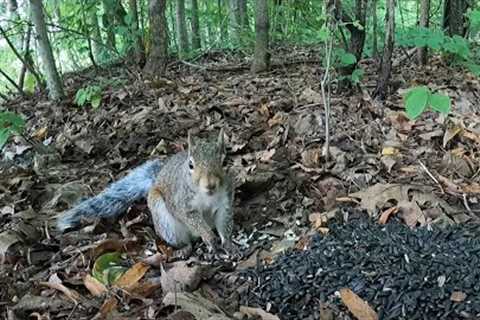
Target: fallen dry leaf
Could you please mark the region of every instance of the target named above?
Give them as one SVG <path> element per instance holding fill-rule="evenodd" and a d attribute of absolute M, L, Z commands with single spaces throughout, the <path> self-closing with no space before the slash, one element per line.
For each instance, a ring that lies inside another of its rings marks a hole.
<path fill-rule="evenodd" d="M 340 289 L 340 293 L 342 301 L 347 307 L 354 316 L 359 320 L 377 320 L 378 316 L 376 312 L 369 306 L 367 302 L 366 302 L 357 295 L 354 292 L 347 288 L 342 288 L 344 289 Z"/>
<path fill-rule="evenodd" d="M 139 281 L 145 274 L 148 270 L 150 268 L 149 265 L 143 262 L 138 262 L 125 272 L 114 284 L 114 285 L 119 287 L 125 289 L 131 288 L 136 285 Z"/>
<path fill-rule="evenodd" d="M 465 300 L 467 296 L 464 292 L 458 291 L 453 291 L 451 295 L 450 300 L 454 302 L 461 302 Z"/>
<path fill-rule="evenodd" d="M 260 317 L 261 320 L 281 320 L 278 316 L 271 314 L 259 308 L 255 308 L 243 306 L 240 306 L 240 313 L 247 316 L 248 317 Z"/>
<path fill-rule="evenodd" d="M 63 285 L 61 280 L 56 273 L 50 276 L 48 282 L 40 282 L 40 286 L 41 285 L 54 289 L 55 289 L 61 292 L 76 304 L 78 304 L 79 301 L 81 297 L 79 293 L 72 289 L 70 289 Z"/>
<path fill-rule="evenodd" d="M 398 207 L 392 207 L 382 212 L 382 213 L 378 221 L 379 223 L 380 224 L 385 225 L 388 220 L 390 216 L 398 212 Z"/>
<path fill-rule="evenodd" d="M 90 275 L 88 274 L 83 278 L 84 285 L 89 291 L 93 296 L 97 296 L 101 295 L 107 291 L 107 290 L 106 286 L 99 281 Z"/>

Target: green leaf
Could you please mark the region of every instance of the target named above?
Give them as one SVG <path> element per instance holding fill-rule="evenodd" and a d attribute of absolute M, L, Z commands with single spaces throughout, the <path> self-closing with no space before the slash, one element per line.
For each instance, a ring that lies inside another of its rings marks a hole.
<path fill-rule="evenodd" d="M 351 65 L 355 63 L 356 63 L 356 58 L 353 54 L 349 53 L 345 53 L 340 55 L 340 61 L 342 65 L 346 66 Z"/>
<path fill-rule="evenodd" d="M 364 70 L 362 69 L 355 69 L 352 73 L 351 78 L 353 83 L 359 83 L 363 77 L 364 73 Z"/>
<path fill-rule="evenodd" d="M 98 94 L 94 96 L 93 96 L 91 100 L 91 104 L 94 109 L 97 109 L 100 105 L 102 100 L 102 96 Z"/>
<path fill-rule="evenodd" d="M 7 129 L 9 128 L 2 128 L 4 129 L 0 129 L 0 150 L 1 150 L 8 140 L 11 135 L 11 132 Z"/>
<path fill-rule="evenodd" d="M 412 120 L 418 117 L 426 109 L 427 105 L 429 99 L 430 93 L 428 88 L 424 86 L 420 86 L 413 89 L 408 92 L 405 97 L 405 105 L 407 116 Z"/>
<path fill-rule="evenodd" d="M 429 103 L 431 108 L 441 113 L 442 113 L 446 114 L 450 112 L 451 104 L 450 97 L 446 96 L 447 95 L 436 94 L 432 94 Z"/>
<path fill-rule="evenodd" d="M 111 253 L 106 253 L 97 258 L 94 264 L 92 272 L 92 276 L 104 284 L 108 285 L 114 282 L 124 274 L 129 268 L 122 266 L 122 258 L 120 252 L 109 252 Z"/>

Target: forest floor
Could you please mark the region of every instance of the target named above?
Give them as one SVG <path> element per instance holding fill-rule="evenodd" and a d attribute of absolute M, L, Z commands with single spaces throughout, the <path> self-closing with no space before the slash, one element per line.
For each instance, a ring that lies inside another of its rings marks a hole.
<path fill-rule="evenodd" d="M 366 73 L 361 85 L 353 90 L 333 90 L 331 105 L 331 159 L 327 161 L 320 156 L 325 134 L 325 117 L 320 92 L 321 68 L 315 62 L 321 53 L 313 48 L 287 48 L 278 51 L 272 71 L 258 75 L 249 74 L 247 58 L 235 54 L 209 53 L 190 63 L 172 62 L 164 79 L 151 82 L 140 79 L 138 70 L 121 64 L 100 70 L 89 70 L 64 76 L 69 98 L 61 105 L 49 102 L 43 93 L 28 99 L 15 99 L 4 105 L 8 110 L 22 113 L 28 120 L 24 137 L 16 137 L 3 151 L 0 184 L 0 254 L 3 258 L 0 274 L 0 316 L 7 319 L 87 319 L 104 317 L 114 319 L 228 319 L 256 315 L 262 319 L 301 319 L 376 319 L 362 299 L 377 311 L 389 309 L 376 294 L 358 287 L 341 290 L 344 278 L 333 271 L 328 290 L 312 299 L 312 293 L 291 295 L 285 300 L 268 299 L 261 295 L 259 283 L 250 289 L 238 279 L 270 279 L 260 273 L 279 261 L 282 252 L 309 254 L 312 234 L 319 234 L 326 239 L 353 236 L 339 243 L 352 243 L 355 231 L 341 232 L 341 225 L 364 214 L 377 225 L 407 225 L 406 230 L 461 225 L 461 231 L 478 224 L 480 216 L 480 84 L 478 79 L 436 57 L 424 68 L 416 66 L 412 58 L 399 54 L 394 68 L 391 91 L 385 103 L 374 102 L 369 94 L 375 88 L 377 61 L 361 61 Z M 98 221 L 78 231 L 61 234 L 54 227 L 55 217 L 80 199 L 97 193 L 131 169 L 153 157 L 163 158 L 185 147 L 188 128 L 198 135 L 216 134 L 219 128 L 225 128 L 230 166 L 236 177 L 235 240 L 244 256 L 234 263 L 218 257 L 210 264 L 200 245 L 193 261 L 159 267 L 154 254 L 169 251 L 155 236 L 145 202 L 135 204 L 122 219 L 113 223 Z M 452 97 L 452 111 L 447 117 L 428 111 L 414 122 L 405 117 L 402 96 L 408 88 L 423 84 Z M 437 303 L 448 320 L 469 312 L 468 305 L 479 296 L 479 288 L 461 288 L 452 284 L 453 292 L 445 292 L 453 308 Z M 116 270 L 129 270 L 122 278 L 122 284 L 106 288 L 91 274 L 112 272 L 97 259 L 103 254 L 117 250 L 127 253 L 127 257 Z M 103 88 L 101 105 L 98 109 L 74 106 L 73 99 L 78 89 L 89 85 L 99 85 Z M 402 306 L 402 316 L 415 320 L 411 309 L 426 308 L 421 297 L 411 295 L 413 307 Z M 317 305 L 308 316 L 300 303 Z M 193 293 L 179 293 L 180 287 L 191 290 L 200 288 Z M 286 302 L 296 298 L 297 304 Z"/>

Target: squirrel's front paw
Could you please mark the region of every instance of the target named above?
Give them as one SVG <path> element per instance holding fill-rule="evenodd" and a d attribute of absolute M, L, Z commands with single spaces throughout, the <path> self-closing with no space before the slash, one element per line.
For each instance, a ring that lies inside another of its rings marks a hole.
<path fill-rule="evenodd" d="M 209 253 L 214 253 L 218 251 L 218 247 L 216 242 L 216 238 L 213 236 L 209 236 L 211 235 L 204 237 L 203 241 L 205 244 Z"/>
<path fill-rule="evenodd" d="M 238 247 L 231 241 L 225 241 L 222 245 L 223 248 L 226 253 L 230 256 L 235 258 L 239 258 L 240 256 L 240 251 Z"/>

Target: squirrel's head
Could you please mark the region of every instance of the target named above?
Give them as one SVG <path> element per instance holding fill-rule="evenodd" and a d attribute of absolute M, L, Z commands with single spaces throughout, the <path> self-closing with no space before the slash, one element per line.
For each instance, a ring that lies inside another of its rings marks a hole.
<path fill-rule="evenodd" d="M 222 186 L 225 176 L 224 163 L 225 165 L 226 150 L 224 140 L 224 132 L 222 128 L 217 138 L 212 140 L 204 140 L 196 138 L 193 138 L 190 132 L 188 134 L 188 152 L 189 160 L 188 164 L 192 177 L 193 183 L 202 191 L 209 195 L 213 195 Z"/>

